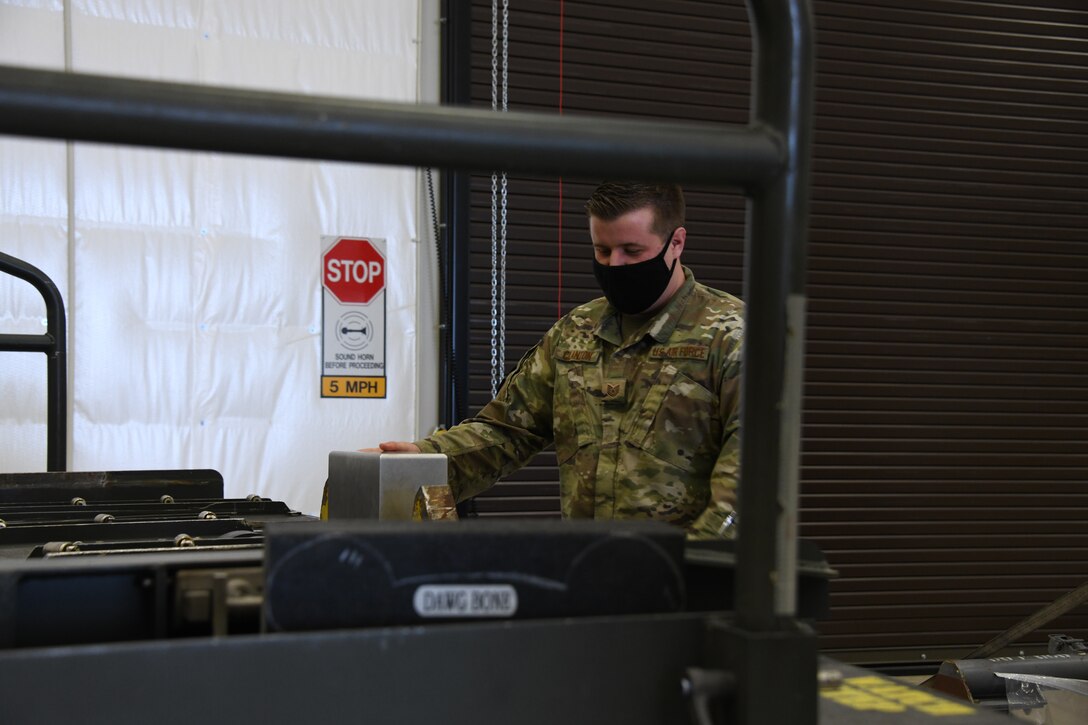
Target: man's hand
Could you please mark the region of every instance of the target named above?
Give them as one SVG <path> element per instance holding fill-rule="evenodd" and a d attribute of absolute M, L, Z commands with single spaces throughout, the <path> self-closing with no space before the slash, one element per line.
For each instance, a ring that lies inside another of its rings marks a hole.
<path fill-rule="evenodd" d="M 369 448 L 359 449 L 360 452 L 383 453 L 421 453 L 419 447 L 410 442 L 384 442 L 380 443 L 378 448 Z"/>

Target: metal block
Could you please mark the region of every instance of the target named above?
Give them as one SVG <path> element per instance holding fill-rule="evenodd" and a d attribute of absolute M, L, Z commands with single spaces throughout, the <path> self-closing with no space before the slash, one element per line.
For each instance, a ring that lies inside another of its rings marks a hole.
<path fill-rule="evenodd" d="M 447 457 L 440 454 L 414 454 L 402 453 L 392 454 L 334 451 L 329 453 L 328 504 L 328 516 L 329 520 L 371 519 L 394 520 L 411 520 L 416 493 L 422 486 L 445 485 L 447 481 Z"/>
<path fill-rule="evenodd" d="M 737 684 L 729 696 L 711 704 L 716 708 L 716 722 L 759 723 L 789 723 L 793 725 L 815 725 L 818 721 L 817 672 L 818 647 L 815 633 L 803 624 L 790 621 L 782 622 L 781 629 L 771 632 L 745 630 L 736 623 L 721 620 L 711 625 L 707 642 L 707 658 L 735 675 Z"/>

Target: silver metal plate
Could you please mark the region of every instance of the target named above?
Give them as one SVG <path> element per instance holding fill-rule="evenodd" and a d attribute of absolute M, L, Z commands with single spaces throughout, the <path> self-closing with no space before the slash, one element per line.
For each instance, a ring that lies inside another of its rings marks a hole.
<path fill-rule="evenodd" d="M 414 496 L 420 487 L 426 485 L 445 485 L 447 481 L 447 457 L 441 454 L 379 453 L 334 451 L 329 453 L 328 504 L 328 519 L 333 520 L 356 519 L 411 520 Z"/>

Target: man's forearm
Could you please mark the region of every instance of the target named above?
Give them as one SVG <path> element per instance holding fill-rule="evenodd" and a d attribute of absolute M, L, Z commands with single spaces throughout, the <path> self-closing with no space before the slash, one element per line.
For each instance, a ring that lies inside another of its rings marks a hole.
<path fill-rule="evenodd" d="M 478 420 L 469 420 L 452 428 L 416 442 L 423 453 L 442 453 L 448 456 L 448 479 L 450 487 L 459 503 L 486 490 L 500 478 L 517 470 L 547 445 L 548 441 L 527 431 Z"/>

